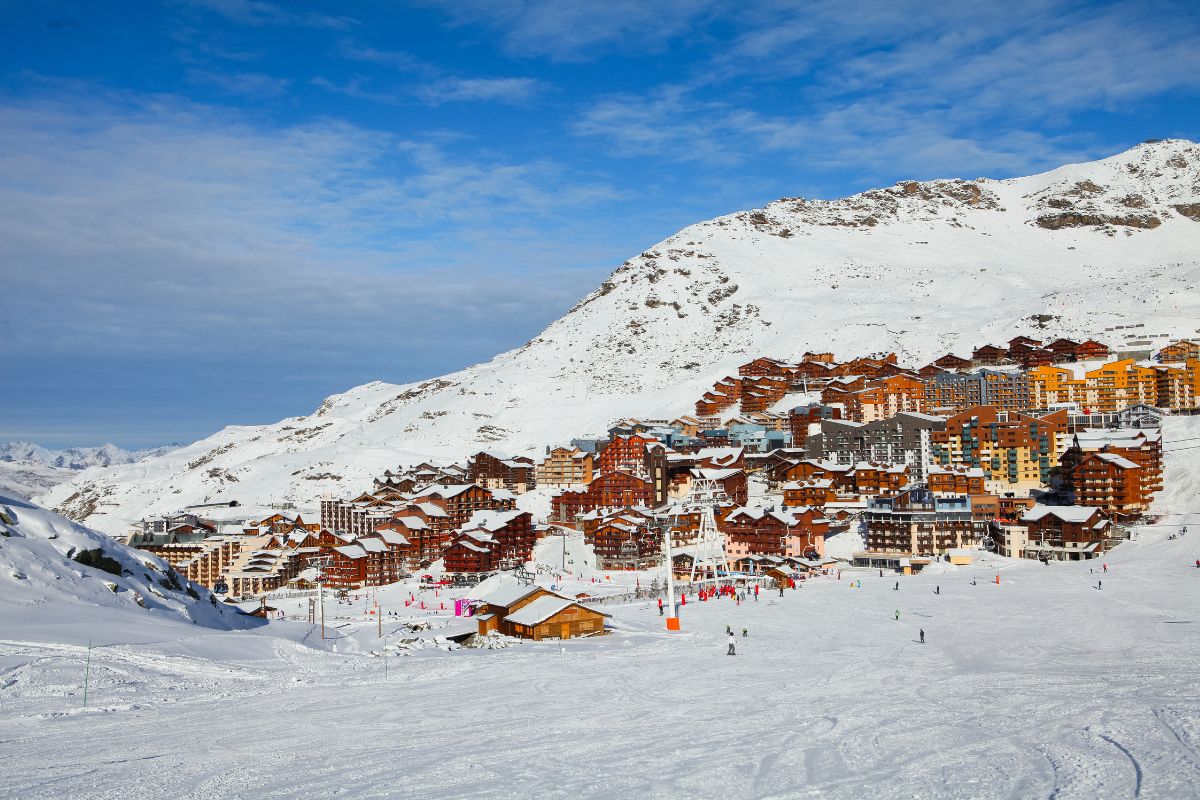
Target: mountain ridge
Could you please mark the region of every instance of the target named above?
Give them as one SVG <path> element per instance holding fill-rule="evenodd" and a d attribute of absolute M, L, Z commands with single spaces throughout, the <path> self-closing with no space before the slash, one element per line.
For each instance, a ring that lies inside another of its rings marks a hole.
<path fill-rule="evenodd" d="M 385 468 L 426 459 L 461 457 L 483 448 L 531 454 L 575 436 L 600 433 L 615 417 L 683 415 L 711 383 L 758 354 L 797 359 L 806 350 L 832 350 L 845 357 L 892 350 L 914 367 L 943 354 L 1033 331 L 1048 336 L 1105 337 L 1105 327 L 1140 323 L 1161 334 L 1190 335 L 1200 314 L 1200 209 L 1200 145 L 1183 139 L 1147 143 L 1105 159 L 1015 179 L 908 181 L 835 200 L 784 199 L 689 226 L 617 267 L 604 282 L 527 344 L 475 366 L 406 386 L 372 382 L 329 397 L 313 413 L 262 426 L 234 426 L 159 458 L 77 477 L 40 497 L 44 503 L 106 531 L 118 532 L 138 517 L 217 499 L 236 499 L 249 508 L 284 502 L 310 508 L 321 494 L 358 492 Z"/>

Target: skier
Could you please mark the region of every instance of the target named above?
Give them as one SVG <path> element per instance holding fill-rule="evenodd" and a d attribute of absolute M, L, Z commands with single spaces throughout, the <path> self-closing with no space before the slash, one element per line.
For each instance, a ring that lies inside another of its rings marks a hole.
<path fill-rule="evenodd" d="M 900 613 L 898 609 L 895 612 L 895 619 L 897 622 L 900 618 Z"/>
<path fill-rule="evenodd" d="M 726 627 L 726 632 L 728 636 L 732 637 L 733 633 L 731 628 L 728 624 Z"/>
<path fill-rule="evenodd" d="M 925 642 L 925 633 L 922 628 L 920 631 L 920 643 L 924 644 Z"/>
<path fill-rule="evenodd" d="M 1101 580 L 1099 581 L 1098 582 L 1098 590 L 1102 590 L 1102 580 Z"/>
<path fill-rule="evenodd" d="M 940 594 L 940 585 L 936 585 L 938 586 L 935 586 L 935 594 L 941 595 Z"/>
<path fill-rule="evenodd" d="M 971 583 L 972 586 L 978 585 L 975 579 L 973 579 Z"/>
<path fill-rule="evenodd" d="M 897 580 L 894 586 L 894 590 L 898 591 L 899 587 L 898 582 Z"/>
<path fill-rule="evenodd" d="M 748 637 L 748 629 L 744 627 L 742 631 L 742 635 L 744 639 Z"/>
<path fill-rule="evenodd" d="M 728 638 L 728 646 L 727 655 L 732 656 L 736 655 L 735 649 L 736 647 L 736 639 L 732 632 L 730 632 Z"/>
<path fill-rule="evenodd" d="M 1200 559 L 1197 559 L 1195 563 L 1196 567 L 1196 568 L 1200 568 Z"/>
<path fill-rule="evenodd" d="M 664 614 L 664 604 L 662 598 L 659 598 L 657 603 L 658 607 L 658 611 L 661 618 Z"/>

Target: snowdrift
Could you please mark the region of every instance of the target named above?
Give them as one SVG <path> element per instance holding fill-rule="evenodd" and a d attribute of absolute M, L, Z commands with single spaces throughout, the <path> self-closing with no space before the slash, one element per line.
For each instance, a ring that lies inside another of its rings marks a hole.
<path fill-rule="evenodd" d="M 85 643 L 92 637 L 107 644 L 140 642 L 189 635 L 193 625 L 224 630 L 252 627 L 258 622 L 216 601 L 208 590 L 188 581 L 155 556 L 126 547 L 108 537 L 27 502 L 0 495 L 0 638 L 7 640 Z"/>

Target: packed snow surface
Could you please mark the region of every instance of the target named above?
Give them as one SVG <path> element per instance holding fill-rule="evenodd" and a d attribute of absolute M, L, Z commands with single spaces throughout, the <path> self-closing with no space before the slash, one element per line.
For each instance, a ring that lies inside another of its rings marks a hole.
<path fill-rule="evenodd" d="M 1044 565 L 987 556 L 968 568 L 937 564 L 910 579 L 864 570 L 817 578 L 781 597 L 764 589 L 758 600 L 698 602 L 693 594 L 682 609 L 682 632 L 667 633 L 652 601 L 607 604 L 610 636 L 538 644 L 501 639 L 461 648 L 448 638 L 473 627 L 449 612 L 454 593 L 403 584 L 326 603 L 328 640 L 305 621 L 307 597 L 273 602 L 291 618 L 255 631 L 221 632 L 194 626 L 133 644 L 94 625 L 88 706 L 81 704 L 86 646 L 45 641 L 7 614 L 0 618 L 0 735 L 5 755 L 0 796 L 118 798 L 137 796 L 210 798 L 399 797 L 428 798 L 863 798 L 1186 798 L 1200 795 L 1200 620 L 1198 613 L 1200 530 L 1170 541 L 1183 516 L 1145 528 L 1101 562 Z M 650 576 L 608 576 L 585 569 L 570 576 L 544 575 L 569 593 L 618 594 Z M 737 656 L 726 656 L 726 625 L 737 631 Z M 384 640 L 370 611 L 376 598 L 384 610 Z M 428 610 L 404 608 L 411 595 Z"/>
<path fill-rule="evenodd" d="M 426 382 L 399 386 L 376 381 L 330 397 L 311 414 L 260 426 L 236 426 L 156 459 L 80 476 L 39 496 L 39 502 L 108 532 L 119 533 L 144 515 L 171 513 L 195 503 L 237 499 L 250 513 L 280 502 L 313 509 L 322 494 L 357 494 L 385 469 L 422 460 L 460 458 L 479 450 L 534 454 L 576 436 L 602 433 L 613 419 L 625 416 L 669 418 L 688 413 L 713 382 L 759 354 L 794 360 L 808 350 L 834 352 L 840 359 L 891 349 L 913 367 L 953 350 L 961 355 L 986 342 L 999 344 L 1018 334 L 1097 338 L 1119 349 L 1174 336 L 1196 336 L 1200 311 L 1200 144 L 1171 140 L 1145 144 L 1103 160 L 1012 180 L 907 182 L 834 201 L 779 200 L 764 207 L 692 225 L 631 259 L 567 313 L 526 345 L 482 364 Z"/>

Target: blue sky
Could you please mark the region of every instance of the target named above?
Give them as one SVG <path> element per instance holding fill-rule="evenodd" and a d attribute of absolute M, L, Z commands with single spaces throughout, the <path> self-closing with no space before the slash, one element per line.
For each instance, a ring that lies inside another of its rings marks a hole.
<path fill-rule="evenodd" d="M 786 196 L 835 197 L 906 178 L 1014 176 L 1115 153 L 1147 138 L 1196 137 L 1200 118 L 1200 7 L 1194 2 L 915 3 L 529 0 L 292 3 L 239 0 L 85 3 L 0 1 L 0 440 L 28 439 L 50 446 L 191 441 L 229 424 L 261 423 L 311 411 L 325 396 L 370 380 L 409 381 L 455 370 L 527 341 L 625 259 L 689 223 Z"/>

